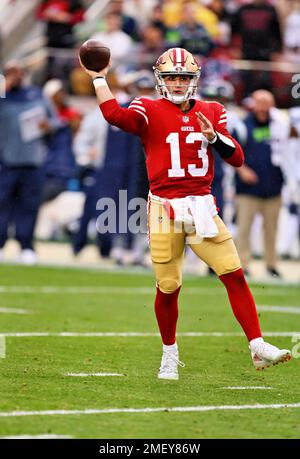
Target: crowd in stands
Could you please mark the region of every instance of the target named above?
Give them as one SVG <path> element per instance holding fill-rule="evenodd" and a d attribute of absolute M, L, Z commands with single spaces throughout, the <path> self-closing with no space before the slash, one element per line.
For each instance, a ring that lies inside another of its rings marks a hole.
<path fill-rule="evenodd" d="M 160 54 L 170 47 L 184 47 L 196 56 L 202 67 L 199 96 L 207 100 L 217 100 L 226 106 L 228 113 L 228 130 L 241 142 L 246 154 L 246 164 L 236 173 L 217 162 L 213 192 L 223 218 L 238 224 L 237 240 L 244 268 L 248 269 L 250 228 L 256 214 L 261 213 L 264 218 L 266 266 L 270 274 L 279 276 L 276 264 L 276 231 L 283 196 L 286 209 L 297 221 L 294 232 L 299 232 L 300 174 L 300 98 L 292 97 L 292 72 L 283 71 L 279 64 L 286 62 L 296 65 L 300 63 L 300 0 L 119 0 L 109 0 L 96 21 L 86 21 L 86 12 L 93 2 L 89 0 L 41 0 L 36 12 L 36 19 L 44 23 L 48 54 L 40 89 L 27 86 L 20 65 L 15 63 L 3 66 L 8 82 L 6 99 L 0 100 L 0 261 L 7 237 L 11 234 L 21 243 L 24 262 L 35 262 L 33 240 L 38 208 L 66 191 L 80 191 L 86 197 L 82 216 L 68 233 L 71 238 L 74 254 L 78 255 L 89 240 L 89 222 L 96 222 L 99 211 L 97 204 L 99 198 L 110 198 L 117 202 L 120 190 L 127 190 L 127 202 L 136 196 L 146 199 L 148 188 L 142 147 L 137 139 L 107 124 L 97 107 L 87 110 L 70 105 L 68 91 L 74 96 L 94 96 L 94 90 L 89 79 L 79 66 L 77 52 L 79 45 L 88 38 L 96 38 L 111 49 L 112 69 L 109 75 L 110 85 L 120 103 L 126 106 L 134 96 L 156 97 L 152 66 Z M 147 244 L 145 236 L 116 233 L 112 235 L 97 232 L 97 244 L 102 257 L 113 256 L 118 263 L 123 263 L 123 250 L 132 250 L 132 263 L 143 264 Z M 25 126 L 34 126 L 36 131 L 32 138 L 27 139 Z M 229 216 L 225 208 L 229 201 L 237 203 Z M 17 117 L 22 120 L 22 133 L 17 133 Z M 285 242 L 284 254 L 289 255 L 289 246 Z M 28 226 L 20 223 L 20 214 Z M 10 234 L 11 222 L 16 229 Z M 118 213 L 121 220 L 122 205 Z"/>

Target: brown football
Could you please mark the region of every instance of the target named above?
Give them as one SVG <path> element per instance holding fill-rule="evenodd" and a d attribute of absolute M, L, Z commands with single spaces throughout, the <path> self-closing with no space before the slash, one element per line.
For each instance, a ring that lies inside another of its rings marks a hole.
<path fill-rule="evenodd" d="M 105 46 L 100 42 L 94 39 L 90 39 L 83 43 L 79 49 L 79 53 L 80 59 L 82 63 L 88 70 L 92 70 L 98 72 L 103 69 L 109 64 L 110 58 L 110 52 L 109 48 Z"/>

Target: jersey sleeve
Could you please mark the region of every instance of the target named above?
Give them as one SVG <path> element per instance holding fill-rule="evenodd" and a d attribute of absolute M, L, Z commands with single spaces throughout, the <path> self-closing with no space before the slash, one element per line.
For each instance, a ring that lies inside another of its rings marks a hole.
<path fill-rule="evenodd" d="M 124 108 L 119 105 L 116 99 L 112 99 L 105 102 L 100 105 L 100 108 L 104 117 L 107 121 L 109 123 L 116 126 L 125 131 L 137 135 L 141 135 L 145 128 L 149 123 L 146 104 L 144 99 L 136 98 L 131 102 L 128 108 Z"/>
<path fill-rule="evenodd" d="M 216 104 L 216 112 L 214 128 L 218 136 L 218 141 L 214 146 L 214 147 L 225 162 L 235 167 L 239 167 L 243 164 L 244 160 L 244 154 L 242 148 L 238 142 L 230 135 L 227 129 L 227 115 L 226 110 L 224 106 L 220 104 Z"/>

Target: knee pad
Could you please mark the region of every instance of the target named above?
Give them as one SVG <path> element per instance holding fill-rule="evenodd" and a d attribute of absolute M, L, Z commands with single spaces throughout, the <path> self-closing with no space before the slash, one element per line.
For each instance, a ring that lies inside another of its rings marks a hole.
<path fill-rule="evenodd" d="M 181 285 L 179 279 L 171 279 L 165 278 L 167 279 L 162 279 L 157 282 L 158 288 L 164 293 L 170 294 L 177 290 Z"/>

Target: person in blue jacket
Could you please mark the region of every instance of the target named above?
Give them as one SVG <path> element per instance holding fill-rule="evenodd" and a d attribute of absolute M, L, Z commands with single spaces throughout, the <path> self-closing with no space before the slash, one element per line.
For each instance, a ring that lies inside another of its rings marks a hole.
<path fill-rule="evenodd" d="M 43 165 L 46 155 L 45 138 L 56 128 L 57 120 L 50 106 L 39 88 L 24 84 L 24 72 L 18 63 L 13 62 L 6 65 L 4 71 L 6 86 L 6 97 L 0 100 L 0 259 L 3 259 L 3 248 L 7 240 L 9 227 L 13 222 L 15 229 L 15 239 L 20 243 L 21 249 L 20 261 L 26 264 L 32 264 L 36 262 L 36 256 L 33 245 L 34 230 L 41 200 L 43 180 Z"/>
<path fill-rule="evenodd" d="M 280 113 L 275 107 L 275 101 L 273 95 L 267 90 L 256 90 L 252 96 L 253 105 L 252 112 L 244 119 L 247 130 L 247 141 L 244 146 L 245 162 L 243 166 L 237 170 L 236 177 L 237 209 L 237 225 L 238 229 L 237 244 L 243 268 L 247 273 L 250 256 L 250 234 L 252 223 L 256 214 L 261 214 L 263 218 L 264 240 L 264 251 L 267 273 L 274 277 L 281 277 L 276 267 L 276 235 L 279 213 L 281 206 L 281 192 L 283 184 L 283 176 L 275 150 L 275 136 L 283 130 L 285 125 Z M 277 119 L 277 128 L 274 124 L 275 114 Z"/>

